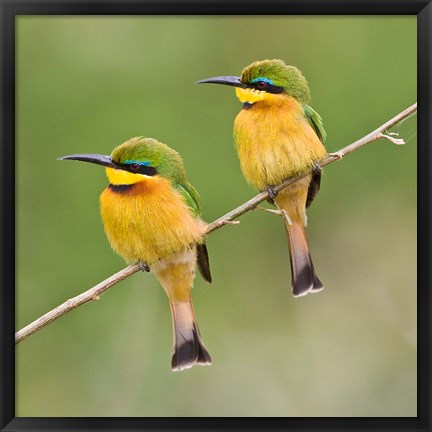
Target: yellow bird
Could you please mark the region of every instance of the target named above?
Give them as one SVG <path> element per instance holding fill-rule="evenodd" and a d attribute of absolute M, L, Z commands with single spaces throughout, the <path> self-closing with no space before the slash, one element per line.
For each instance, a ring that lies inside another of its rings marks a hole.
<path fill-rule="evenodd" d="M 255 61 L 244 69 L 240 77 L 232 76 L 220 76 L 202 80 L 197 83 L 211 83 L 222 84 L 236 87 L 236 95 L 243 104 L 243 108 L 237 116 L 234 125 L 234 136 L 242 171 L 247 181 L 260 190 L 268 190 L 270 197 L 279 209 L 285 213 L 292 274 L 292 288 L 294 296 L 300 296 L 323 289 L 323 285 L 316 275 L 310 254 L 305 230 L 307 223 L 306 210 L 319 190 L 321 171 L 318 162 L 326 157 L 327 153 L 324 146 L 326 136 L 321 117 L 310 107 L 310 94 L 307 82 L 298 68 L 286 65 L 281 59 Z M 277 194 L 272 187 L 291 177 L 303 175 L 307 176 L 290 185 Z"/>
<path fill-rule="evenodd" d="M 109 184 L 100 197 L 101 214 L 106 234 L 114 251 L 125 259 L 128 264 L 139 263 L 143 270 L 153 272 L 163 287 L 169 299 L 172 314 L 174 341 L 172 360 L 172 370 L 180 370 L 189 368 L 196 364 L 203 365 L 210 365 L 212 360 L 202 341 L 195 317 L 191 294 L 196 265 L 206 281 L 211 282 L 211 277 L 207 251 L 204 236 L 207 226 L 200 217 L 200 199 L 196 190 L 187 180 L 183 162 L 179 154 L 164 144 L 150 138 L 137 137 L 129 140 L 114 149 L 111 156 L 95 154 L 78 154 L 62 157 L 61 160 L 78 160 L 105 166 Z"/>

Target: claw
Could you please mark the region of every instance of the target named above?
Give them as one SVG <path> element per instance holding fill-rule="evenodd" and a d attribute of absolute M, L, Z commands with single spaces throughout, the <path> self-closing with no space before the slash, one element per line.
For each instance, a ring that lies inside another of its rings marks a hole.
<path fill-rule="evenodd" d="M 320 174 L 321 173 L 323 169 L 321 165 L 316 161 L 314 161 L 313 164 L 314 165 L 313 172 L 317 174 Z"/>
<path fill-rule="evenodd" d="M 277 197 L 278 193 L 273 187 L 274 186 L 268 185 L 267 187 L 267 191 L 269 195 L 269 197 L 274 204 L 274 199 Z"/>
<path fill-rule="evenodd" d="M 151 270 L 149 265 L 145 262 L 140 261 L 138 264 L 139 267 L 141 271 L 146 272 L 150 272 Z"/>

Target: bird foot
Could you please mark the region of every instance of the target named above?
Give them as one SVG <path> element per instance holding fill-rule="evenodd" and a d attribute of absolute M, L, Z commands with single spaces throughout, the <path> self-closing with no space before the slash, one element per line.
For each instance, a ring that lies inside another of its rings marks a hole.
<path fill-rule="evenodd" d="M 149 265 L 145 262 L 140 261 L 138 264 L 139 267 L 141 271 L 146 272 L 150 272 L 151 270 Z"/>
<path fill-rule="evenodd" d="M 288 224 L 292 226 L 292 222 L 289 216 L 287 211 L 283 209 L 276 209 L 278 210 L 273 209 L 269 209 L 259 206 L 258 206 L 254 208 L 256 209 L 254 210 L 259 210 L 274 214 L 281 216 L 283 216 Z"/>
<path fill-rule="evenodd" d="M 269 196 L 269 200 L 270 200 L 273 205 L 274 203 L 274 199 L 277 197 L 278 193 L 273 187 L 274 186 L 268 185 L 267 187 L 267 191 Z"/>
<path fill-rule="evenodd" d="M 314 165 L 313 169 L 313 173 L 315 174 L 319 174 L 323 171 L 323 167 L 316 161 L 314 161 L 313 164 Z"/>

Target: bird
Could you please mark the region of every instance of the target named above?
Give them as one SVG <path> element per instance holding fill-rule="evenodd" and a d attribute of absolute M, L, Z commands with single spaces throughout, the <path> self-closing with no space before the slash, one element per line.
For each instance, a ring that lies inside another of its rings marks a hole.
<path fill-rule="evenodd" d="M 279 212 L 285 216 L 285 225 L 288 241 L 292 279 L 291 288 L 295 298 L 320 291 L 325 287 L 316 274 L 310 253 L 306 232 L 307 221 L 306 210 L 310 205 L 320 189 L 321 169 L 319 162 L 327 156 L 325 146 L 326 134 L 321 116 L 311 107 L 310 90 L 306 79 L 298 68 L 287 64 L 282 59 L 268 59 L 254 62 L 244 68 L 240 76 L 218 76 L 198 81 L 197 84 L 210 83 L 234 86 L 236 95 L 243 105 L 234 122 L 234 139 L 243 175 L 248 182 L 261 191 L 268 190 L 269 200 L 277 206 Z M 277 193 L 273 188 L 290 177 L 305 176 Z"/>
<path fill-rule="evenodd" d="M 143 271 L 152 271 L 162 286 L 169 299 L 173 326 L 173 347 L 171 365 L 173 372 L 190 368 L 195 365 L 210 365 L 212 360 L 201 338 L 196 319 L 191 294 L 196 265 L 205 281 L 212 283 L 208 254 L 205 242 L 206 223 L 201 219 L 200 198 L 196 190 L 187 179 L 183 161 L 178 152 L 153 138 L 134 137 L 116 147 L 109 156 L 98 154 L 77 154 L 60 157 L 59 160 L 74 160 L 92 163 L 106 167 L 106 173 L 109 183 L 100 196 L 100 210 L 105 232 L 113 250 L 129 264 L 138 264 Z"/>

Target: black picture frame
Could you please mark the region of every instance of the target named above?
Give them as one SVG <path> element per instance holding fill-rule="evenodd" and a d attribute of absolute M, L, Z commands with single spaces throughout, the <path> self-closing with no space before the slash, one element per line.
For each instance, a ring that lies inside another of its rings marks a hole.
<path fill-rule="evenodd" d="M 110 430 L 213 430 L 413 430 L 422 431 L 431 430 L 431 294 L 430 246 L 432 242 L 431 233 L 431 103 L 432 99 L 431 86 L 432 7 L 431 0 L 334 0 L 330 1 L 302 0 L 195 1 L 191 0 L 123 1 L 42 1 L 0 0 L 1 10 L 1 145 L 0 150 L 1 172 L 1 253 L 0 272 L 2 281 L 1 300 L 1 381 L 0 424 L 1 431 L 32 431 L 36 430 L 75 431 Z M 135 14 L 186 15 L 256 15 L 300 15 L 417 15 L 418 23 L 418 135 L 419 141 L 418 164 L 418 414 L 415 418 L 182 418 L 15 418 L 15 358 L 14 341 L 15 321 L 14 286 L 15 264 L 15 148 L 15 17 L 19 15 L 72 15 L 131 15 Z"/>

